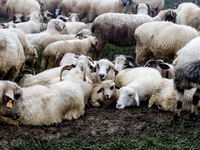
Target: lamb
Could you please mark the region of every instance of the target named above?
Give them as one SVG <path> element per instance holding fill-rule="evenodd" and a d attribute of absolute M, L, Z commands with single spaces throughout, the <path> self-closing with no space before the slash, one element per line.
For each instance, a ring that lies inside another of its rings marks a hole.
<path fill-rule="evenodd" d="M 142 67 L 151 57 L 155 57 L 159 59 L 174 59 L 176 58 L 176 54 L 179 49 L 183 47 L 192 39 L 198 36 L 198 32 L 194 29 L 191 27 L 183 25 L 179 25 L 168 22 L 150 22 L 144 24 L 137 28 L 134 35 L 137 42 L 136 47 L 136 60 Z M 177 42 L 177 41 L 181 41 L 182 42 Z"/>
<path fill-rule="evenodd" d="M 197 30 L 199 30 L 200 24 L 200 8 L 196 5 L 192 3 L 181 3 L 178 8 L 177 10 L 177 14 L 176 23 L 179 24 L 187 25 L 192 27 L 196 29 Z"/>
<path fill-rule="evenodd" d="M 68 21 L 71 22 L 78 22 L 79 20 L 79 18 L 80 14 L 78 13 L 68 13 L 69 18 Z"/>
<path fill-rule="evenodd" d="M 93 78 L 93 83 L 99 83 L 100 81 L 111 80 L 115 78 L 115 74 L 116 70 L 115 71 L 114 66 L 112 62 L 107 59 L 100 59 L 96 64 L 96 66 L 90 71 L 92 72 L 96 72 L 95 75 L 94 80 Z"/>
<path fill-rule="evenodd" d="M 13 18 L 13 23 L 18 24 L 16 23 L 26 22 L 25 16 L 22 14 L 15 14 Z"/>
<path fill-rule="evenodd" d="M 67 14 L 71 12 L 72 13 L 78 13 L 80 14 L 79 19 L 81 21 L 88 22 L 89 20 L 90 6 L 93 0 L 63 0 L 60 5 L 61 15 L 67 16 Z"/>
<path fill-rule="evenodd" d="M 114 80 L 106 80 L 101 83 L 97 83 L 93 85 L 94 87 L 91 93 L 91 98 L 90 102 L 94 107 L 98 107 L 102 104 L 106 106 L 111 106 L 116 103 L 116 102 L 119 97 L 119 89 L 118 91 L 119 87 L 114 83 Z"/>
<path fill-rule="evenodd" d="M 164 5 L 164 0 L 132 0 L 132 5 L 141 3 L 145 3 L 149 5 L 150 7 L 156 11 L 156 15 L 157 14 L 160 12 Z"/>
<path fill-rule="evenodd" d="M 105 1 L 97 0 L 93 0 L 90 7 L 89 22 L 93 22 L 94 19 L 98 16 L 105 13 L 124 13 L 124 12 L 126 8 L 129 4 L 129 0 L 103 0 Z"/>
<path fill-rule="evenodd" d="M 64 41 L 60 41 L 52 43 L 46 47 L 43 53 L 41 65 L 41 71 L 52 68 L 58 66 L 58 63 L 61 59 L 59 55 L 58 60 L 57 58 L 58 62 L 55 62 L 56 58 L 57 55 L 59 51 L 63 51 L 67 53 L 68 52 L 73 52 L 75 51 L 80 53 L 84 55 L 87 55 L 88 52 L 96 50 L 95 49 L 97 44 L 97 40 L 96 37 L 90 36 L 90 37 L 80 40 L 79 39 Z"/>
<path fill-rule="evenodd" d="M 55 35 L 66 34 L 67 32 L 65 28 L 65 24 L 62 20 L 56 19 L 51 19 L 47 25 L 47 30 L 44 31 L 36 34 L 27 34 L 26 36 L 27 40 L 31 43 L 29 44 L 36 45 L 40 51 L 43 51 L 42 46 L 43 41 L 47 38 L 53 36 L 51 35 Z"/>
<path fill-rule="evenodd" d="M 152 60 L 154 59 L 147 61 L 145 65 L 143 66 L 146 67 L 150 67 L 154 68 L 159 71 L 162 77 L 164 78 L 173 79 L 174 75 L 174 66 L 170 64 L 166 63 L 165 63 L 161 60 Z"/>
<path fill-rule="evenodd" d="M 0 121 L 10 124 L 20 124 L 27 125 L 44 126 L 44 125 L 48 126 L 53 124 L 62 122 L 62 120 L 67 119 L 67 120 L 76 119 L 83 115 L 85 106 L 84 103 L 84 95 L 88 92 L 85 88 L 85 84 L 84 78 L 85 80 L 84 72 L 80 68 L 76 68 L 69 71 L 69 72 L 63 81 L 47 86 L 38 85 L 31 87 L 26 88 L 22 88 L 23 92 L 23 107 L 21 113 L 21 115 L 19 119 L 15 121 L 6 118 L 0 117 Z M 68 69 L 71 69 L 71 66 L 68 66 Z"/>
<path fill-rule="evenodd" d="M 126 76 L 129 76 L 129 79 L 125 79 L 131 81 L 125 86 L 120 88 L 119 91 L 119 98 L 117 101 L 116 109 L 123 109 L 128 106 L 134 106 L 134 105 L 138 106 L 140 105 L 140 101 L 145 101 L 151 97 L 155 88 L 162 80 L 162 78 L 160 74 L 157 70 L 152 68 L 147 68 L 140 67 L 136 68 L 130 69 L 130 71 L 126 73 Z M 135 76 L 135 74 L 138 74 L 139 72 L 139 75 Z"/>
<path fill-rule="evenodd" d="M 11 32 L 5 31 L 1 29 L 0 32 L 1 36 L 0 37 L 0 50 L 1 48 L 0 55 L 0 79 L 3 80 L 7 80 L 14 81 L 14 80 L 17 76 L 19 73 L 21 68 L 25 61 L 24 51 L 22 46 L 17 36 Z"/>
<path fill-rule="evenodd" d="M 40 13 L 40 7 L 39 3 L 35 0 L 8 0 L 6 4 L 7 9 L 9 18 L 9 20 L 12 20 L 14 15 L 14 14 L 19 13 L 24 14 L 22 15 L 27 16 L 29 15 L 35 11 L 39 11 Z"/>
<path fill-rule="evenodd" d="M 193 103 L 190 117 L 192 120 L 196 120 L 198 112 L 197 109 L 197 105 L 199 101 L 200 92 L 199 91 L 199 80 L 200 82 L 199 75 L 199 58 L 200 46 L 200 42 L 199 44 L 200 37 L 197 37 L 193 39 L 192 40 L 177 52 L 178 56 L 174 62 L 174 65 L 175 75 L 173 79 L 174 79 L 174 85 L 177 103 L 176 108 L 176 114 L 173 119 L 177 119 L 180 115 L 182 104 L 182 103 L 184 100 L 184 96 L 185 90 L 188 90 L 193 88 L 197 88 L 197 89 L 193 96 L 192 105 Z"/>
<path fill-rule="evenodd" d="M 36 11 L 30 14 L 30 18 L 29 21 L 17 24 L 16 23 L 16 28 L 19 29 L 21 29 L 25 34 L 36 33 L 40 32 L 40 21 L 42 20 L 42 16 L 39 11 Z"/>
<path fill-rule="evenodd" d="M 123 70 L 123 69 L 130 68 L 139 67 L 139 65 L 137 64 L 132 56 L 119 55 L 115 55 L 114 61 L 113 62 L 115 70 L 117 70 L 119 72 Z"/>
<path fill-rule="evenodd" d="M 95 37 L 97 37 L 98 41 L 97 50 L 92 58 L 95 60 L 98 60 L 99 54 L 106 44 L 109 43 L 119 46 L 127 46 L 134 45 L 136 42 L 134 35 L 136 28 L 144 23 L 148 22 L 159 21 L 164 21 L 169 20 L 169 17 L 172 21 L 176 16 L 176 15 L 173 10 L 169 9 L 170 10 L 162 10 L 157 16 L 153 18 L 147 15 L 139 15 L 127 14 L 109 13 L 103 14 L 97 17 L 94 21 L 92 25 L 92 32 Z"/>
<path fill-rule="evenodd" d="M 22 106 L 22 101 L 23 93 L 21 89 L 16 83 L 9 81 L 0 81 L 0 112 L 0 116 L 9 117 L 15 120 L 19 118 L 21 114 Z"/>
<path fill-rule="evenodd" d="M 166 111 L 170 111 L 175 112 L 176 110 L 176 98 L 174 86 L 173 79 L 163 79 L 163 81 L 158 84 L 155 89 L 152 96 L 151 97 L 149 101 L 148 108 L 152 107 L 153 103 L 154 104 L 160 109 Z M 193 96 L 196 91 L 196 88 L 194 88 L 190 90 L 185 90 L 184 97 L 185 101 L 184 99 L 182 106 L 182 111 L 190 111 L 192 106 L 192 100 Z M 200 106 L 200 103 L 197 105 Z"/>

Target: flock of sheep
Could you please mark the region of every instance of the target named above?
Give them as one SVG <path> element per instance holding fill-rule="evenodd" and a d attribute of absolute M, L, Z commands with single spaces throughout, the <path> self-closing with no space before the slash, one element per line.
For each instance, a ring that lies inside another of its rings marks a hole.
<path fill-rule="evenodd" d="M 0 24 L 0 122 L 17 125 L 19 124 L 43 126 L 61 122 L 65 119 L 69 120 L 78 118 L 84 114 L 85 106 L 90 103 L 93 107 L 98 107 L 102 105 L 109 106 L 115 105 L 117 109 L 123 109 L 129 106 L 140 106 L 140 102 L 148 100 L 148 108 L 155 104 L 160 109 L 167 111 L 171 111 L 175 113 L 174 120 L 179 117 L 181 111 L 191 111 L 191 119 L 195 120 L 198 114 L 198 110 L 200 93 L 200 39 L 199 35 L 200 19 L 200 9 L 197 4 L 191 3 L 180 3 L 177 9 L 168 9 L 162 10 L 164 4 L 164 0 L 71 0 L 0 0 L 0 16 L 9 18 L 10 22 Z M 99 59 L 99 55 L 107 43 L 109 43 L 119 46 L 125 46 L 136 45 L 136 60 L 131 56 L 126 56 L 122 54 L 116 55 L 114 60 L 103 59 Z M 32 67 L 38 57 L 38 53 L 42 53 L 41 69 L 37 75 Z M 128 14 L 124 14 L 127 5 L 132 5 L 131 9 Z M 173 64 L 166 63 L 161 59 L 174 59 Z M 18 76 L 20 72 L 28 72 L 21 78 Z M 150 58 L 157 57 L 157 61 Z"/>

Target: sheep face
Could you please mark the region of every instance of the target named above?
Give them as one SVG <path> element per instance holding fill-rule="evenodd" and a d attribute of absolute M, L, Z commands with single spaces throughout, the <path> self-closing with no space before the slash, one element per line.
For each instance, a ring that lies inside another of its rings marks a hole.
<path fill-rule="evenodd" d="M 48 21 L 52 19 L 53 15 L 53 14 L 48 11 L 44 11 L 43 14 L 43 19 L 44 21 Z"/>
<path fill-rule="evenodd" d="M 114 80 L 107 80 L 103 82 L 101 87 L 98 91 L 97 93 L 98 93 L 102 92 L 106 99 L 110 99 L 112 96 L 114 92 L 116 84 L 115 86 L 115 83 L 112 81 Z"/>
<path fill-rule="evenodd" d="M 4 116 L 5 117 L 9 117 L 15 120 L 16 118 L 17 120 L 20 116 L 22 108 L 22 95 L 23 93 L 20 87 L 15 83 L 8 81 L 1 81 L 0 84 L 0 115 Z"/>
<path fill-rule="evenodd" d="M 120 0 L 122 5 L 125 7 L 129 4 L 129 1 L 127 0 Z"/>
<path fill-rule="evenodd" d="M 22 14 L 15 14 L 13 18 L 13 23 L 17 24 L 18 23 L 25 22 L 25 16 Z"/>
<path fill-rule="evenodd" d="M 96 50 L 96 48 L 98 41 L 96 37 L 91 36 L 91 37 L 86 38 L 88 39 L 88 40 L 91 44 L 91 46 L 93 50 L 91 51 Z"/>
<path fill-rule="evenodd" d="M 98 61 L 96 67 L 95 66 L 96 70 L 96 73 L 100 80 L 102 81 L 106 80 L 107 77 L 110 72 L 113 72 L 114 75 L 114 73 L 113 69 L 114 71 L 114 66 L 109 60 L 105 59 L 102 59 Z"/>
<path fill-rule="evenodd" d="M 80 14 L 78 13 L 68 13 L 69 19 L 68 21 L 71 22 L 78 22 L 79 20 L 79 18 Z"/>
<path fill-rule="evenodd" d="M 118 98 L 117 103 L 116 108 L 119 109 L 123 110 L 124 108 L 128 106 L 132 106 L 136 105 L 139 106 L 139 99 L 137 91 L 136 91 L 133 89 L 129 87 L 122 87 L 121 89 L 120 87 L 119 94 L 120 92 L 119 99 Z"/>
<path fill-rule="evenodd" d="M 26 65 L 28 65 L 30 67 L 35 63 L 35 59 L 39 57 L 38 56 L 37 50 L 38 50 L 37 46 L 33 45 L 31 45 L 30 48 L 29 52 L 30 52 L 26 57 L 26 63 L 25 61 Z"/>

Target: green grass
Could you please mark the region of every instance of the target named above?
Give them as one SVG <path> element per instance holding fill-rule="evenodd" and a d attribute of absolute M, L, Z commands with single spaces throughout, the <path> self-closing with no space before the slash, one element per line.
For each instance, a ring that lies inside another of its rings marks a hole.
<path fill-rule="evenodd" d="M 47 142 L 41 143 L 39 141 L 32 139 L 27 141 L 25 145 L 20 145 L 10 148 L 10 150 L 58 150 L 56 149 L 63 150 L 93 150 L 130 150 L 132 149 L 139 150 L 194 150 L 200 148 L 200 132 L 199 128 L 200 124 L 200 121 L 195 122 L 191 122 L 186 120 L 182 120 L 175 123 L 172 122 L 164 124 L 157 124 L 151 125 L 144 127 L 139 131 L 135 132 L 131 131 L 127 131 L 120 133 L 114 134 L 107 136 L 104 143 L 96 144 L 92 144 L 85 140 L 79 137 L 68 137 L 63 140 L 55 140 Z"/>

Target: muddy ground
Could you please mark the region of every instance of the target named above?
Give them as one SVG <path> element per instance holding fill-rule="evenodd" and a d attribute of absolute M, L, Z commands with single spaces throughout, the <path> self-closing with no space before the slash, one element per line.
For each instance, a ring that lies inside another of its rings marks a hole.
<path fill-rule="evenodd" d="M 44 142 L 51 140 L 62 139 L 73 136 L 78 137 L 84 139 L 91 144 L 99 144 L 104 143 L 107 136 L 113 133 L 121 133 L 127 131 L 133 130 L 134 131 L 138 131 L 142 128 L 149 125 L 156 124 L 160 124 L 168 122 L 171 122 L 173 117 L 173 113 L 169 112 L 165 112 L 160 110 L 154 106 L 152 109 L 148 109 L 146 103 L 141 103 L 141 107 L 130 107 L 123 110 L 118 110 L 114 107 L 105 107 L 95 108 L 90 105 L 86 107 L 84 116 L 83 116 L 76 120 L 70 120 L 72 121 L 64 120 L 62 123 L 50 126 L 36 127 L 38 126 L 24 126 L 20 125 L 19 127 L 11 125 L 0 124 L 0 149 L 4 149 L 8 148 L 12 145 L 20 144 L 24 144 L 26 139 L 32 138 Z M 182 113 L 181 116 L 182 118 L 187 117 L 189 113 Z"/>

